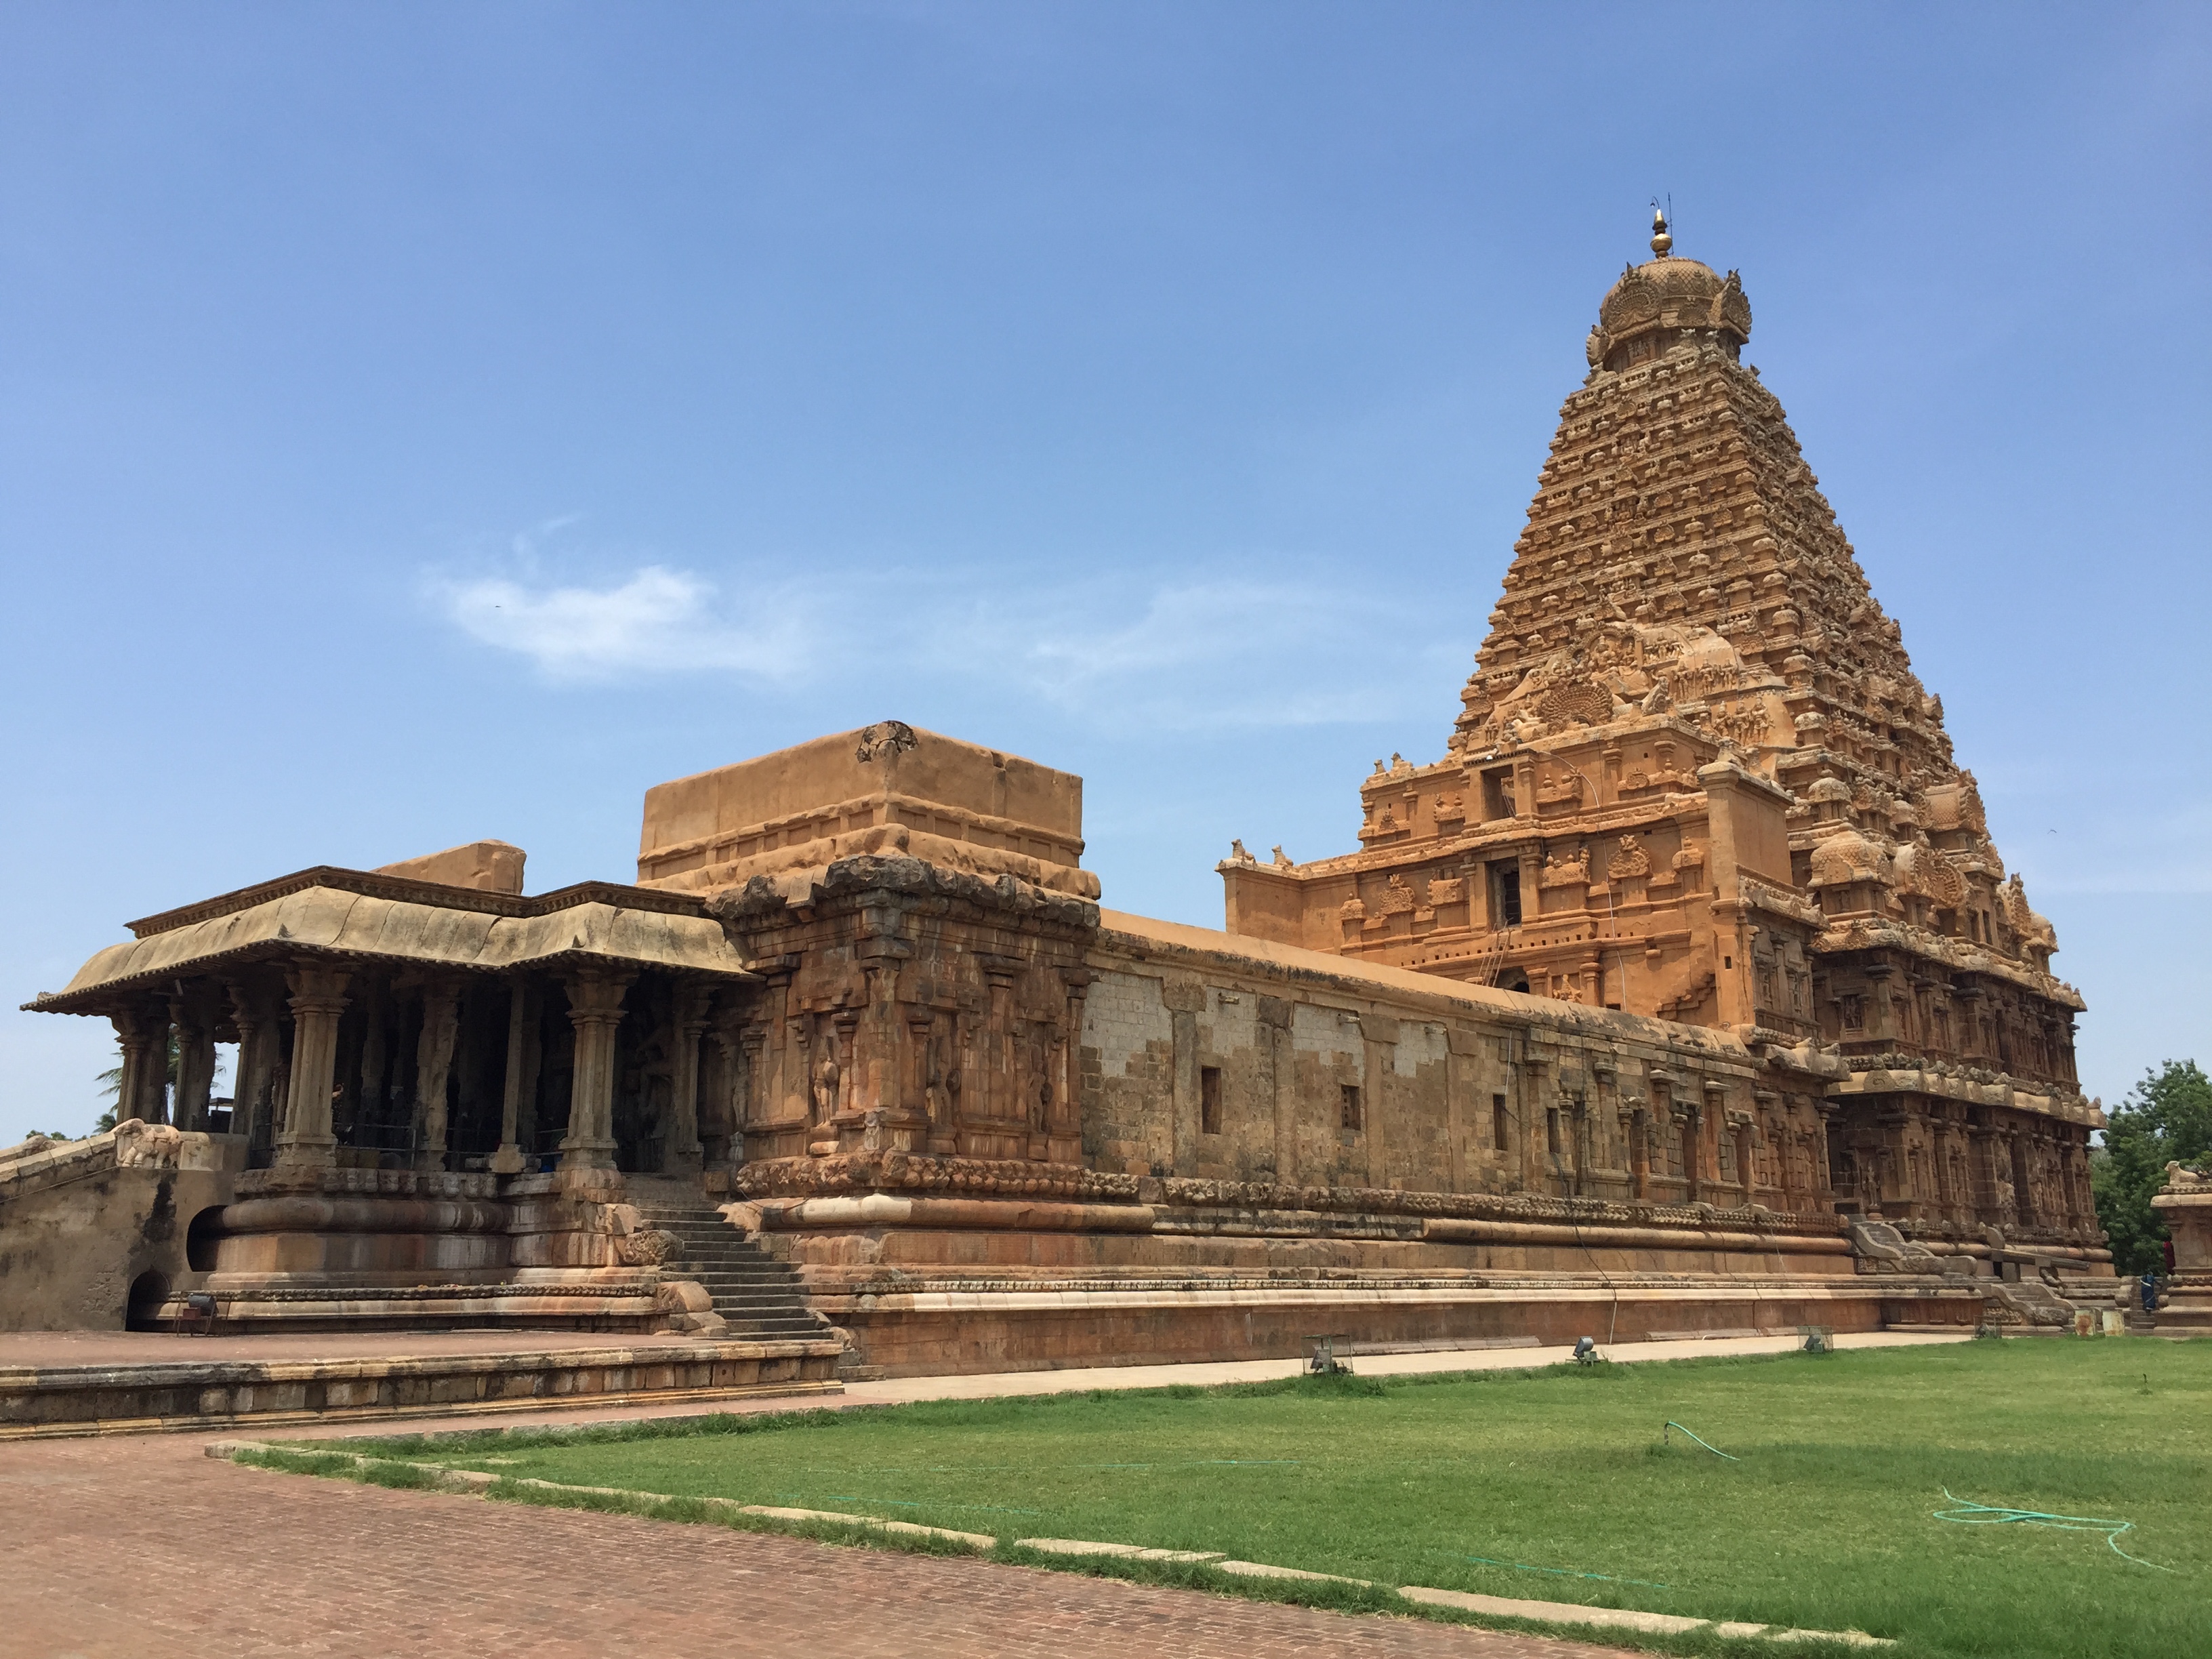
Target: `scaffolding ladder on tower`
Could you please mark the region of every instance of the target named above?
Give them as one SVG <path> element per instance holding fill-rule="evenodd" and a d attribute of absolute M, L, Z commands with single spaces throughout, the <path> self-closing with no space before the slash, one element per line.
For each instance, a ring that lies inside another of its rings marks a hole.
<path fill-rule="evenodd" d="M 1484 986 L 1495 988 L 1511 943 L 1512 928 L 1498 929 L 1478 969 L 1476 982 Z"/>

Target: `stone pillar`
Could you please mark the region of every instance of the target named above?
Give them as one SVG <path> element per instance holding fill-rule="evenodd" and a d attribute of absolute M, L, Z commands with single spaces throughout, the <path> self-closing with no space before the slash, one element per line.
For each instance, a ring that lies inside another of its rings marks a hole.
<path fill-rule="evenodd" d="M 1053 1162 L 1073 1164 L 1082 1163 L 1081 1117 L 1082 1081 L 1081 1052 L 1085 1004 L 1091 976 L 1086 970 L 1062 976 L 1067 990 L 1063 1036 L 1059 1056 L 1060 1068 L 1049 1132 L 1048 1155 Z"/>
<path fill-rule="evenodd" d="M 517 975 L 508 981 L 509 1001 L 506 1054 L 503 1070 L 501 1139 L 489 1166 L 495 1174 L 520 1174 L 527 1163 L 522 1145 L 526 1135 L 535 1148 L 535 1101 L 540 1051 L 538 1030 L 539 1002 L 535 988 Z"/>
<path fill-rule="evenodd" d="M 575 1031 L 575 1051 L 568 1133 L 562 1144 L 561 1170 L 615 1169 L 617 1144 L 612 1133 L 612 1098 L 616 1083 L 616 1032 L 623 1017 L 623 997 L 635 974 L 596 968 L 576 970 L 563 980 L 569 1000 L 568 1016 Z"/>
<path fill-rule="evenodd" d="M 2033 1171 L 2032 1167 L 2030 1138 L 2027 1133 L 2008 1135 L 2018 1222 L 2023 1228 L 2039 1225 L 2042 1218 L 2037 1212 Z"/>
<path fill-rule="evenodd" d="M 1639 1200 L 1648 1200 L 1650 1194 L 1650 1139 L 1654 1119 L 1652 1108 L 1639 1108 L 1632 1109 L 1630 1129 L 1632 1188 L 1633 1196 Z"/>
<path fill-rule="evenodd" d="M 232 1024 L 239 1035 L 239 1050 L 234 1088 L 233 1132 L 246 1138 L 249 1151 L 268 1144 L 269 1092 L 276 1043 L 276 1022 L 263 997 L 240 981 L 225 981 L 225 990 L 230 1003 Z"/>
<path fill-rule="evenodd" d="M 1174 1175 L 1186 1176 L 1194 1174 L 1200 1130 L 1200 1096 L 1197 1020 L 1205 1007 L 1206 993 L 1203 982 L 1196 980 L 1166 980 L 1162 986 L 1163 1002 L 1170 1013 L 1172 1048 L 1170 1127 L 1170 1170 Z"/>
<path fill-rule="evenodd" d="M 1751 1118 L 1747 1115 L 1732 1125 L 1738 1176 L 1741 1192 L 1741 1202 L 1747 1206 L 1755 1202 L 1754 1132 Z"/>
<path fill-rule="evenodd" d="M 1479 1035 L 1447 1025 L 1446 1030 L 1446 1124 L 1449 1189 L 1455 1194 L 1469 1190 L 1468 1167 L 1469 1127 L 1468 1106 L 1472 1077 L 1480 1070 L 1474 1063 L 1480 1053 Z"/>
<path fill-rule="evenodd" d="M 151 1124 L 167 1121 L 167 1020 L 143 1008 L 112 1013 L 121 1058 L 121 1066 L 117 1093 L 116 1117 L 118 1122 L 136 1118 Z"/>
<path fill-rule="evenodd" d="M 1753 1090 L 1753 1098 L 1759 1131 L 1764 1134 L 1771 1151 L 1774 1185 L 1781 1197 L 1780 1208 L 1788 1212 L 1797 1209 L 1792 1156 L 1793 1141 L 1789 1104 L 1772 1091 Z"/>
<path fill-rule="evenodd" d="M 1367 1149 L 1368 1185 L 1378 1190 L 1391 1187 L 1388 1170 L 1389 1146 L 1384 1103 L 1389 1079 L 1395 1073 L 1395 1048 L 1401 1032 L 1399 1020 L 1375 1015 L 1361 1015 L 1359 1022 L 1365 1051 L 1363 1079 L 1362 1134 Z"/>
<path fill-rule="evenodd" d="M 459 988 L 455 981 L 441 979 L 426 981 L 422 988 L 422 1019 L 416 1046 L 416 1078 L 414 1119 L 416 1133 L 416 1167 L 428 1170 L 443 1170 L 446 1162 L 448 1121 L 448 1083 L 458 1034 Z"/>
<path fill-rule="evenodd" d="M 1524 1048 L 1522 1060 L 1515 1070 L 1516 1121 L 1516 1127 L 1520 1155 L 1519 1191 L 1534 1194 L 1542 1190 L 1539 1179 L 1539 1145 L 1542 1141 L 1543 1078 L 1546 1061 L 1528 1054 Z"/>
<path fill-rule="evenodd" d="M 1296 1005 L 1287 999 L 1261 995 L 1258 1004 L 1259 1029 L 1266 1040 L 1270 1066 L 1270 1087 L 1274 1178 L 1278 1184 L 1294 1187 L 1298 1181 L 1295 1049 L 1291 1030 Z"/>
<path fill-rule="evenodd" d="M 295 964 L 286 975 L 295 1030 L 283 1127 L 276 1143 L 274 1164 L 277 1171 L 307 1174 L 334 1166 L 336 1141 L 331 1127 L 338 1024 L 348 1001 L 343 994 L 352 974 L 349 967 L 308 960 Z"/>
<path fill-rule="evenodd" d="M 675 1048 L 672 1068 L 671 1121 L 664 1130 L 664 1172 L 694 1176 L 703 1170 L 703 1150 L 698 1132 L 698 1109 L 701 1039 L 709 1024 L 710 987 L 698 983 L 679 984 L 676 991 L 672 1022 Z"/>
<path fill-rule="evenodd" d="M 1626 1127 L 1618 1092 L 1618 1074 L 1613 1061 L 1601 1056 L 1592 1056 L 1591 1073 L 1595 1100 L 1589 1123 L 1592 1145 L 1592 1173 L 1601 1178 L 1620 1179 L 1626 1172 Z"/>
<path fill-rule="evenodd" d="M 381 1125 L 389 1122 L 392 1103 L 389 1079 L 390 1060 L 386 1013 L 387 975 L 365 971 L 356 988 L 362 1017 L 358 1111 L 362 1120 Z"/>
<path fill-rule="evenodd" d="M 206 1131 L 216 1057 L 212 1017 L 197 985 L 190 994 L 173 994 L 167 1000 L 171 1023 L 175 1036 L 178 1057 L 175 1098 L 172 1115 L 177 1127 L 191 1132 Z"/>

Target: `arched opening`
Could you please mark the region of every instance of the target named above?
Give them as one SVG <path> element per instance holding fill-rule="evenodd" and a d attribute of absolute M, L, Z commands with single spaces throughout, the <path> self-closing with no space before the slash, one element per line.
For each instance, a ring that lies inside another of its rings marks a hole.
<path fill-rule="evenodd" d="M 140 1274 L 131 1281 L 127 1295 L 125 1328 L 130 1330 L 146 1331 L 161 1328 L 160 1319 L 161 1310 L 168 1297 L 170 1287 L 167 1276 L 157 1270 L 149 1270 Z"/>
<path fill-rule="evenodd" d="M 187 1229 L 185 1245 L 188 1267 L 196 1272 L 210 1272 L 216 1268 L 217 1243 L 222 1234 L 222 1224 L 223 1206 L 211 1206 L 202 1209 L 192 1218 Z"/>

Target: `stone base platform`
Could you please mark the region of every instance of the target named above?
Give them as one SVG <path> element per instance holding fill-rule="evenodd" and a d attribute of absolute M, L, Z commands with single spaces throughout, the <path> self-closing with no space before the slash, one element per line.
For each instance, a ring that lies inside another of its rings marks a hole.
<path fill-rule="evenodd" d="M 527 1347 L 511 1332 L 382 1338 L 368 1349 L 358 1339 L 181 1337 L 101 1332 L 0 1337 L 0 1440 L 87 1434 L 277 1426 L 594 1407 L 632 1407 L 838 1393 L 839 1342 L 652 1339 L 629 1345 L 549 1334 Z"/>
<path fill-rule="evenodd" d="M 1975 1282 L 1960 1279 L 1778 1276 L 1695 1280 L 1624 1275 L 1607 1285 L 1593 1275 L 1438 1275 L 1432 1278 L 1243 1279 L 1224 1275 L 1139 1282 L 1133 1279 L 1005 1281 L 913 1279 L 896 1288 L 812 1296 L 811 1305 L 852 1336 L 863 1376 L 903 1376 L 1103 1365 L 1146 1365 L 1303 1357 L 1314 1336 L 1334 1336 L 1346 1352 L 1571 1344 L 1585 1334 L 1603 1344 L 1773 1332 L 1816 1325 L 1840 1333 L 1872 1333 L 1902 1326 L 1972 1332 L 1984 1317 L 1984 1296 Z"/>

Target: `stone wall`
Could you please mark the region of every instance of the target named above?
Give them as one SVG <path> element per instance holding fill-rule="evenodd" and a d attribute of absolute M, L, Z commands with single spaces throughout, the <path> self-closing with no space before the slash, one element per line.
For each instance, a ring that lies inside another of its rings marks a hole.
<path fill-rule="evenodd" d="M 1237 936 L 1107 912 L 1091 955 L 1081 1044 L 1083 1153 L 1092 1169 L 1142 1176 L 1407 1192 L 1506 1193 L 1760 1205 L 1777 1211 L 1825 1212 L 1817 1102 L 1828 1077 L 1814 1055 L 1800 1071 L 1757 1058 L 1725 1034 L 1464 984 Z"/>
<path fill-rule="evenodd" d="M 125 1329 L 135 1284 L 143 1294 L 195 1282 L 187 1254 L 193 1219 L 214 1212 L 229 1200 L 245 1156 L 242 1138 L 158 1129 L 149 1134 L 132 1123 L 125 1129 L 0 1163 L 0 1330 Z"/>

